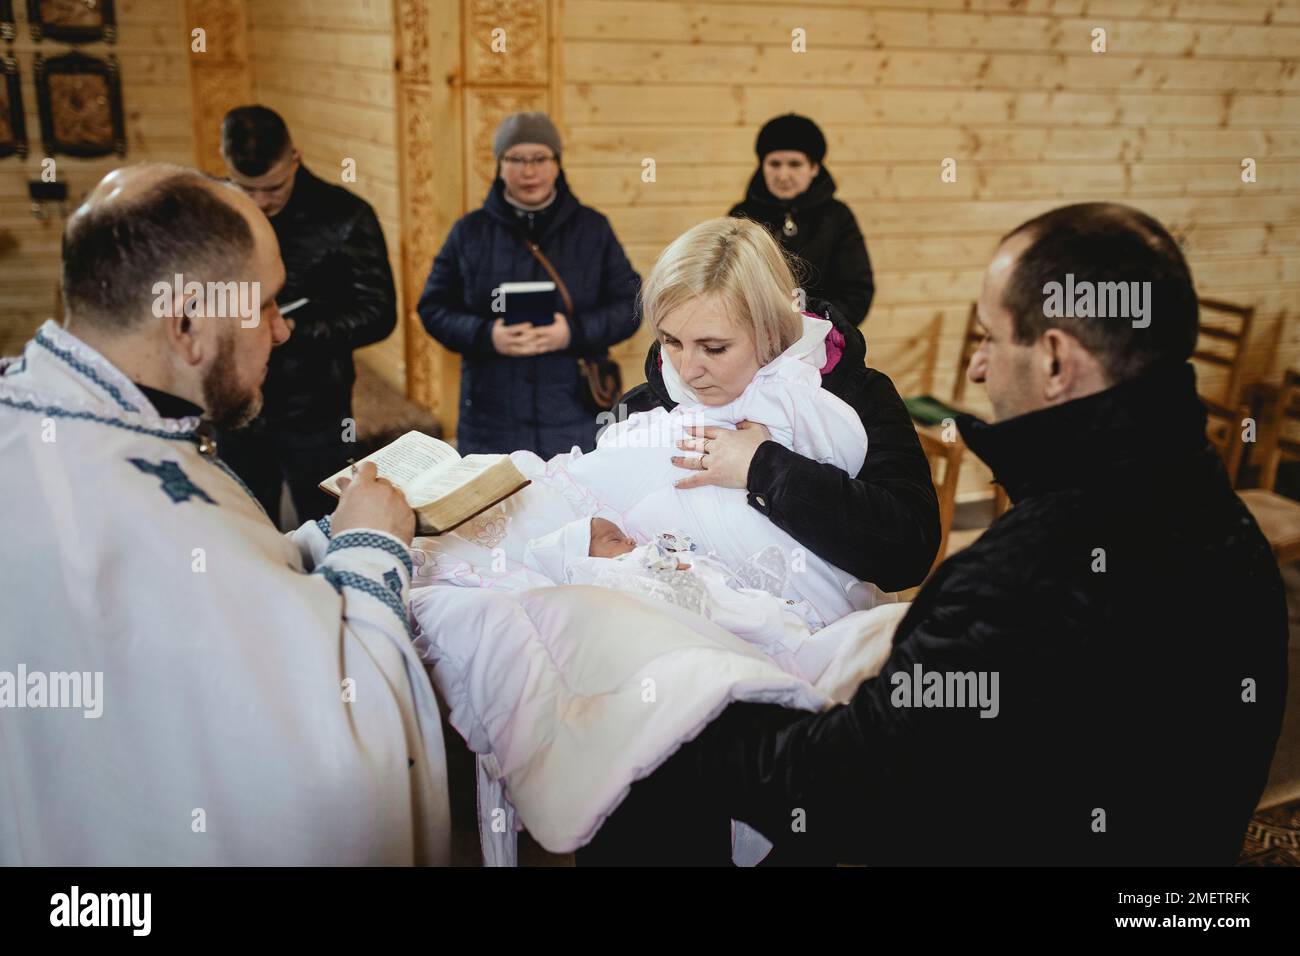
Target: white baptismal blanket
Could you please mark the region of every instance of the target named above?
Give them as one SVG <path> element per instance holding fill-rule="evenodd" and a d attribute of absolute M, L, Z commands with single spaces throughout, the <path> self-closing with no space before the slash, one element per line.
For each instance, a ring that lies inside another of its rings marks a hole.
<path fill-rule="evenodd" d="M 856 476 L 866 456 L 866 434 L 851 407 L 820 387 L 828 322 L 805 316 L 805 337 L 759 372 L 745 393 L 727 406 L 700 406 L 665 361 L 665 379 L 678 407 L 637 414 L 605 430 L 594 453 L 573 452 L 544 462 L 525 451 L 511 457 L 534 484 L 450 535 L 417 540 L 412 609 L 422 633 L 418 645 L 451 712 L 451 722 L 478 754 L 504 804 L 548 851 L 567 852 L 587 843 L 635 782 L 651 772 L 733 700 L 764 701 L 812 711 L 849 696 L 862 678 L 876 672 L 887 655 L 894 626 L 908 606 L 891 604 L 870 611 L 882 593 L 807 551 L 748 503 L 742 490 L 704 487 L 678 491 L 671 483 L 690 473 L 671 464 L 687 425 L 733 426 L 746 419 L 766 425 L 777 442 Z M 800 646 L 800 676 L 785 671 L 759 650 L 708 619 L 673 604 L 611 588 L 559 584 L 525 561 L 531 542 L 580 517 L 607 516 L 643 543 L 666 527 L 685 531 L 729 568 L 744 570 L 740 584 L 810 605 L 825 625 Z"/>
<path fill-rule="evenodd" d="M 864 426 L 852 407 L 822 387 L 820 370 L 826 361 L 825 338 L 832 324 L 805 314 L 803 336 L 778 357 L 761 368 L 741 395 L 727 405 L 707 406 L 680 380 L 667 353 L 663 353 L 663 377 L 671 397 L 680 403 L 670 411 L 658 408 L 612 424 L 600 435 L 595 452 L 568 462 L 567 471 L 617 517 L 618 523 L 640 543 L 667 527 L 684 530 L 702 544 L 702 550 L 733 569 L 747 563 L 762 568 L 760 578 L 744 584 L 811 605 L 825 624 L 853 611 L 870 608 L 881 600 L 881 592 L 816 556 L 747 502 L 746 490 L 708 486 L 679 490 L 673 483 L 694 473 L 671 464 L 672 456 L 691 456 L 676 447 L 690 426 L 733 427 L 746 420 L 767 426 L 773 440 L 807 458 L 834 465 L 851 477 L 859 474 L 868 450 Z"/>
<path fill-rule="evenodd" d="M 709 486 L 678 490 L 672 483 L 692 473 L 671 463 L 687 427 L 705 425 L 733 428 L 745 419 L 766 425 L 776 442 L 816 461 L 833 464 L 852 477 L 860 473 L 868 444 L 862 421 L 848 404 L 819 386 L 830 322 L 806 315 L 804 337 L 759 371 L 740 397 L 725 406 L 700 405 L 665 357 L 664 378 L 671 395 L 681 402 L 672 411 L 653 409 L 609 426 L 600 437 L 596 452 L 584 455 L 578 449 L 545 462 L 529 452 L 515 452 L 511 459 L 534 484 L 447 536 L 416 540 L 417 584 L 443 581 L 469 586 L 517 590 L 542 585 L 546 580 L 523 563 L 529 542 L 579 517 L 606 516 L 643 544 L 668 527 L 683 530 L 701 544 L 701 551 L 741 574 L 740 586 L 762 590 L 792 601 L 807 602 L 822 625 L 881 602 L 881 591 L 824 561 L 750 505 L 745 490 Z"/>
<path fill-rule="evenodd" d="M 451 709 L 451 722 L 504 788 L 505 816 L 514 814 L 545 849 L 563 854 L 587 843 L 637 780 L 643 778 L 701 730 L 732 701 L 762 701 L 813 711 L 848 698 L 861 680 L 877 672 L 888 654 L 893 630 L 908 605 L 892 604 L 847 616 L 811 637 L 827 648 L 826 663 L 814 684 L 784 672 L 761 652 L 695 613 L 616 590 L 570 585 L 517 592 L 437 586 L 413 590 L 412 605 L 421 633 L 416 645 L 429 664 L 435 684 Z"/>

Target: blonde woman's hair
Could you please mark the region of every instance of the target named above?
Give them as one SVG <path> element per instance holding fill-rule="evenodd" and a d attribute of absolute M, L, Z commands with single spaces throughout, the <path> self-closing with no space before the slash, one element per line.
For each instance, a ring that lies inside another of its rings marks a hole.
<path fill-rule="evenodd" d="M 760 365 L 766 365 L 792 345 L 802 335 L 803 320 L 794 307 L 797 283 L 782 251 L 765 227 L 750 220 L 722 217 L 703 222 L 678 237 L 661 254 L 644 283 L 641 294 L 643 314 L 657 337 L 662 319 L 691 300 L 703 296 L 715 296 L 727 316 L 753 339 Z"/>

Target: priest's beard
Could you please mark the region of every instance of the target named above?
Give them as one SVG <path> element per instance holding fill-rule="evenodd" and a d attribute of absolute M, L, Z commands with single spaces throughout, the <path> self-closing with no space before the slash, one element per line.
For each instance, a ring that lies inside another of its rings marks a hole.
<path fill-rule="evenodd" d="M 225 336 L 218 347 L 218 353 L 202 384 L 207 419 L 221 429 L 238 429 L 250 423 L 260 413 L 263 397 L 260 385 L 242 386 L 236 376 L 234 355 L 235 345 L 234 335 L 232 331 Z"/>

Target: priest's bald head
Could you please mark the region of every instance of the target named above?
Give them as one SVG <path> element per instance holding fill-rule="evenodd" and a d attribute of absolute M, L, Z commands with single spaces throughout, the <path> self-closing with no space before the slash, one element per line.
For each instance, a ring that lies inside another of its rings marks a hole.
<path fill-rule="evenodd" d="M 257 416 L 271 348 L 287 339 L 290 331 L 274 302 L 286 278 L 275 233 L 257 205 L 236 189 L 186 167 L 151 164 L 117 169 L 103 178 L 69 220 L 63 236 L 62 291 L 66 327 L 137 382 L 185 398 L 203 407 L 206 418 L 223 427 L 237 427 Z"/>

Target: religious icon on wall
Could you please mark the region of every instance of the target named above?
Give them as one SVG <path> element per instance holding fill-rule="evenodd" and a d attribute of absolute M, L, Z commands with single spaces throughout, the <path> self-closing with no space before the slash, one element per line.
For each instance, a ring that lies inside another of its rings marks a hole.
<path fill-rule="evenodd" d="M 0 61 L 0 157 L 15 155 L 25 159 L 28 152 L 28 143 L 26 133 L 18 64 L 16 59 L 10 56 L 1 56 Z"/>
<path fill-rule="evenodd" d="M 113 0 L 27 0 L 28 17 L 33 39 L 38 40 L 45 38 L 73 43 L 83 43 L 104 40 L 111 43 L 116 40 L 116 24 Z"/>
<path fill-rule="evenodd" d="M 16 25 L 13 10 L 12 0 L 0 0 L 0 39 L 7 41 L 12 41 L 16 39 Z"/>
<path fill-rule="evenodd" d="M 115 56 L 102 59 L 73 53 L 46 59 L 37 54 L 35 75 L 44 149 L 47 155 L 63 154 L 80 157 L 98 157 L 113 153 L 125 157 L 126 143 L 119 68 Z"/>

